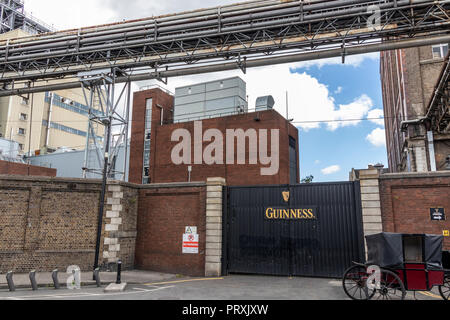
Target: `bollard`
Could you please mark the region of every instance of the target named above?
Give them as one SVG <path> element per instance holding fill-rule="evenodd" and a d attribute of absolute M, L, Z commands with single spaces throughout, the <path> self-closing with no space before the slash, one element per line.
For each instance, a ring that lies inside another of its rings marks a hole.
<path fill-rule="evenodd" d="M 38 290 L 38 288 L 35 277 L 36 273 L 36 272 L 37 271 L 33 270 L 29 273 L 29 277 L 31 284 L 33 292 L 34 291 Z"/>
<path fill-rule="evenodd" d="M 53 278 L 54 287 L 56 290 L 61 288 L 60 287 L 60 286 L 58 278 L 58 269 L 56 269 L 52 271 L 52 280 Z"/>
<path fill-rule="evenodd" d="M 101 287 L 100 273 L 100 269 L 98 268 L 97 267 L 94 271 L 94 279 L 96 282 L 97 287 Z"/>
<path fill-rule="evenodd" d="M 9 291 L 15 291 L 15 286 L 13 280 L 13 273 L 14 272 L 10 271 L 6 274 L 7 284 L 8 282 Z"/>
<path fill-rule="evenodd" d="M 122 263 L 120 259 L 117 263 L 117 277 L 116 284 L 121 284 L 121 267 Z"/>

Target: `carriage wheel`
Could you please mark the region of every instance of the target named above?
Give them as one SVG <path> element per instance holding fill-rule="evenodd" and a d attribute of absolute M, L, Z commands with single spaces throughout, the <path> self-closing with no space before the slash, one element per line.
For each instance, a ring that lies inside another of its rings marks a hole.
<path fill-rule="evenodd" d="M 375 295 L 375 290 L 371 290 L 367 289 L 366 284 L 367 279 L 369 276 L 366 271 L 366 268 L 362 266 L 357 265 L 348 269 L 345 273 L 343 280 L 343 288 L 347 296 L 354 300 L 369 300 Z"/>
<path fill-rule="evenodd" d="M 446 275 L 444 279 L 444 283 L 443 285 L 439 287 L 439 291 L 444 300 L 449 300 L 450 296 L 450 275 Z"/>
<path fill-rule="evenodd" d="M 406 291 L 404 285 L 402 281 L 398 276 L 398 275 L 391 271 L 382 269 L 381 272 L 381 284 L 380 289 L 377 289 L 374 296 L 373 295 L 373 300 L 404 300 L 406 296 Z"/>

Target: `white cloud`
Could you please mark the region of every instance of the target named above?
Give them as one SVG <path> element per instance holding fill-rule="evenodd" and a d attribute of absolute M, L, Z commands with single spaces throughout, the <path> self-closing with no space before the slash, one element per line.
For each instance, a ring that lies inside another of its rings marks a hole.
<path fill-rule="evenodd" d="M 364 94 L 356 99 L 351 103 L 346 105 L 340 105 L 337 109 L 333 111 L 332 116 L 333 120 L 337 120 L 339 122 L 331 122 L 327 124 L 329 130 L 333 131 L 339 128 L 339 127 L 354 126 L 360 123 L 362 121 L 354 119 L 363 119 L 373 105 L 372 99 Z M 353 121 L 347 121 L 349 120 L 355 120 Z"/>
<path fill-rule="evenodd" d="M 373 145 L 377 147 L 382 147 L 386 146 L 386 134 L 385 129 L 378 128 L 374 130 L 368 135 L 366 139 Z"/>
<path fill-rule="evenodd" d="M 335 165 L 325 168 L 321 171 L 322 173 L 322 174 L 326 175 L 330 175 L 338 172 L 341 171 L 341 167 L 338 165 Z"/>
<path fill-rule="evenodd" d="M 246 75 L 238 70 L 172 78 L 170 78 L 167 88 L 173 92 L 178 87 L 205 81 L 211 81 L 234 76 L 240 76 L 247 84 L 247 94 L 249 98 L 249 107 L 250 111 L 254 110 L 256 98 L 260 96 L 271 95 L 275 98 L 275 109 L 282 115 L 286 117 L 286 90 L 289 95 L 289 118 L 293 118 L 297 127 L 301 127 L 305 131 L 319 128 L 325 124 L 327 129 L 333 131 L 341 127 L 358 125 L 362 120 L 347 121 L 345 120 L 361 119 L 366 117 L 373 104 L 372 100 L 365 94 L 355 98 L 351 103 L 337 106 L 334 99 L 326 85 L 321 83 L 315 78 L 305 72 L 301 73 L 294 73 L 290 72 L 292 64 L 287 64 L 248 69 Z M 140 85 L 146 85 L 152 83 L 162 84 L 156 81 L 141 82 Z"/>
<path fill-rule="evenodd" d="M 372 122 L 376 124 L 384 127 L 385 124 L 384 119 L 384 111 L 381 109 L 374 109 L 370 111 L 369 110 L 368 117 L 370 119 L 381 119 L 379 120 L 371 120 Z"/>
<path fill-rule="evenodd" d="M 334 94 L 338 94 L 342 93 L 343 89 L 343 87 L 339 86 L 334 92 Z"/>
<path fill-rule="evenodd" d="M 58 1 L 54 0 L 25 0 L 25 10 L 38 18 L 55 27 L 61 30 L 97 25 L 125 20 L 129 20 L 179 12 L 199 9 L 200 8 L 211 7 L 236 3 L 236 0 L 208 0 L 205 6 L 205 1 L 199 0 L 190 0 L 186 1 L 172 0 L 159 1 L 137 0 L 79 0 L 75 1 L 63 0 Z"/>

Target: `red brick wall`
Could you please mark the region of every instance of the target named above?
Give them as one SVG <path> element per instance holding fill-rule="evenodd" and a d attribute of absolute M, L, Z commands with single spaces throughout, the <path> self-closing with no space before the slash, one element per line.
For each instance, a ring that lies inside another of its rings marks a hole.
<path fill-rule="evenodd" d="M 176 165 L 172 163 L 171 156 L 172 148 L 179 142 L 171 142 L 171 135 L 176 129 L 183 128 L 188 130 L 194 137 L 194 122 L 166 125 L 161 126 L 161 111 L 160 107 L 164 108 L 164 124 L 171 121 L 173 107 L 173 97 L 158 88 L 134 93 L 132 132 L 130 151 L 130 182 L 142 184 L 146 100 L 153 97 L 152 130 L 150 164 L 150 183 L 188 182 L 188 165 Z M 193 170 L 191 176 L 191 181 L 205 181 L 209 177 L 225 177 L 228 185 L 253 185 L 276 184 L 289 184 L 289 135 L 296 139 L 298 156 L 298 130 L 275 111 L 266 111 L 261 112 L 212 119 L 202 120 L 203 132 L 212 128 L 218 129 L 225 135 L 226 129 L 242 129 L 246 130 L 250 128 L 258 129 L 280 129 L 280 135 L 279 149 L 280 153 L 280 167 L 279 174 L 272 176 L 262 176 L 260 172 L 262 165 L 193 165 Z M 300 173 L 298 169 L 297 182 L 299 182 Z M 258 116 L 261 121 L 254 121 Z M 226 149 L 224 140 L 224 156 Z M 248 145 L 246 155 L 248 161 Z M 205 148 L 209 143 L 204 143 Z M 192 151 L 194 144 L 192 140 Z M 270 153 L 270 143 L 268 147 Z M 270 140 L 270 131 L 268 135 Z"/>
<path fill-rule="evenodd" d="M 152 130 L 150 161 L 150 183 L 188 182 L 188 165 L 182 165 L 178 166 L 172 163 L 171 156 L 172 148 L 179 142 L 171 142 L 171 137 L 174 130 L 181 128 L 187 129 L 194 137 L 194 122 L 166 125 L 161 126 L 161 106 L 164 110 L 164 123 L 169 123 L 172 118 L 173 102 L 173 97 L 160 89 L 153 89 L 134 93 L 133 118 L 130 153 L 130 182 L 142 184 L 146 100 L 153 97 Z M 289 135 L 296 139 L 298 156 L 298 130 L 275 111 L 260 112 L 213 119 L 203 120 L 203 132 L 214 127 L 223 132 L 224 136 L 227 129 L 242 129 L 246 130 L 250 128 L 258 129 L 280 129 L 280 169 L 278 174 L 273 176 L 262 176 L 260 171 L 263 166 L 259 165 L 193 165 L 193 170 L 191 176 L 191 181 L 205 181 L 209 177 L 225 177 L 228 185 L 252 185 L 275 184 L 289 184 Z M 300 182 L 300 171 L 297 175 L 297 182 Z M 255 117 L 259 117 L 260 121 L 255 121 Z M 226 149 L 224 140 L 224 156 Z M 248 148 L 246 154 L 248 164 Z M 205 148 L 209 143 L 204 143 Z M 192 140 L 192 151 L 194 144 Z"/>
<path fill-rule="evenodd" d="M 220 130 L 224 137 L 224 146 L 223 153 L 226 157 L 226 129 L 245 129 L 254 128 L 257 132 L 261 129 L 268 129 L 268 152 L 271 153 L 270 142 L 270 129 L 280 129 L 279 150 L 280 154 L 279 173 L 272 176 L 261 176 L 261 168 L 266 167 L 259 164 L 255 165 L 248 164 L 249 160 L 248 141 L 246 148 L 246 165 L 205 165 L 192 165 L 191 181 L 204 181 L 209 177 L 224 177 L 229 185 L 242 185 L 289 184 L 289 135 L 296 139 L 298 148 L 298 130 L 275 111 L 258 112 L 260 121 L 255 121 L 256 113 L 245 114 L 205 120 L 202 121 L 203 132 L 212 128 Z M 179 182 L 186 182 L 188 178 L 188 165 L 176 165 L 172 163 L 171 156 L 172 150 L 179 142 L 171 142 L 171 135 L 177 129 L 182 128 L 188 130 L 194 138 L 194 122 L 188 122 L 157 127 L 152 139 L 152 151 L 153 155 L 151 165 L 151 181 L 156 183 Z M 203 143 L 203 149 L 210 144 L 210 141 Z M 194 141 L 191 141 L 192 149 L 194 151 Z M 238 149 L 235 145 L 235 156 Z"/>
<path fill-rule="evenodd" d="M 135 268 L 140 269 L 194 276 L 204 276 L 206 228 L 206 188 L 203 184 L 196 187 L 189 186 L 168 188 L 151 187 L 140 190 L 139 198 L 138 229 L 136 251 Z M 197 226 L 200 239 L 199 254 L 182 254 L 182 238 L 186 226 Z"/>
<path fill-rule="evenodd" d="M 380 180 L 380 192 L 383 223 L 383 228 L 385 232 L 428 234 L 443 234 L 443 230 L 450 230 L 450 174 L 443 172 L 435 174 L 421 174 L 383 175 Z M 447 221 L 431 221 L 430 212 L 430 208 L 445 207 Z M 445 250 L 450 250 L 450 237 L 445 237 L 444 244 Z"/>
<path fill-rule="evenodd" d="M 143 164 L 143 153 L 144 149 L 145 127 L 146 105 L 146 100 L 151 98 L 153 99 L 152 116 L 152 136 L 154 136 L 157 127 L 161 122 L 161 113 L 163 113 L 163 120 L 166 122 L 173 117 L 173 105 L 174 97 L 159 89 L 152 89 L 150 90 L 135 92 L 134 94 L 132 118 L 132 125 L 130 147 L 130 157 L 129 182 L 138 184 L 142 184 Z M 151 157 L 155 157 L 155 154 L 151 148 Z M 161 111 L 161 106 L 165 110 Z"/>
<path fill-rule="evenodd" d="M 41 176 L 56 177 L 58 170 L 49 168 L 30 165 L 21 163 L 9 162 L 0 160 L 0 174 L 5 175 L 14 175 L 37 176 Z"/>

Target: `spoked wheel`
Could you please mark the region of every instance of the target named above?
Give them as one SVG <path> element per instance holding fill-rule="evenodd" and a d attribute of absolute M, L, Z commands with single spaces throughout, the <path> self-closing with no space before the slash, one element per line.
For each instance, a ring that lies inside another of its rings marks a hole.
<path fill-rule="evenodd" d="M 377 289 L 373 297 L 373 300 L 404 300 L 406 296 L 406 291 L 404 285 L 402 281 L 398 276 L 398 275 L 391 271 L 387 270 L 381 270 L 381 274 L 380 289 Z"/>
<path fill-rule="evenodd" d="M 369 290 L 366 286 L 366 281 L 369 276 L 366 271 L 366 267 L 357 265 L 348 269 L 345 274 L 343 280 L 343 287 L 346 294 L 349 297 L 353 300 L 370 300 L 374 295 L 376 290 Z"/>
<path fill-rule="evenodd" d="M 447 300 L 447 302 L 450 298 L 450 275 L 446 275 L 444 279 L 444 283 L 443 285 L 439 287 L 439 291 L 444 300 Z"/>

